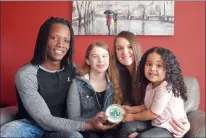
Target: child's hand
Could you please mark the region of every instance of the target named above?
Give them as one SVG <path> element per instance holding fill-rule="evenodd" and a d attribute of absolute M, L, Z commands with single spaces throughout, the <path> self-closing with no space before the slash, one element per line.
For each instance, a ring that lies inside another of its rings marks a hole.
<path fill-rule="evenodd" d="M 134 121 L 135 120 L 133 115 L 135 114 L 133 114 L 127 113 L 125 116 L 124 120 L 122 121 L 125 122 Z"/>
<path fill-rule="evenodd" d="M 122 106 L 122 107 L 126 112 L 127 113 L 133 113 L 133 107 L 125 105 Z"/>

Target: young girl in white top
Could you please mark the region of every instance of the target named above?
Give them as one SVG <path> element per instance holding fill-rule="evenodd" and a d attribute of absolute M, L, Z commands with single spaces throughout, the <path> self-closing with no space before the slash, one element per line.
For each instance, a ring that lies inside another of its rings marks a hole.
<path fill-rule="evenodd" d="M 137 84 L 143 86 L 146 91 L 143 105 L 130 107 L 128 106 L 123 106 L 127 113 L 125 117 L 124 121 L 143 120 L 152 120 L 148 122 L 148 128 L 143 132 L 137 135 L 140 137 L 147 137 L 147 134 L 157 129 L 161 132 L 168 131 L 171 133 L 171 137 L 181 137 L 190 129 L 190 124 L 187 118 L 186 114 L 184 110 L 184 103 L 187 99 L 187 92 L 185 84 L 183 80 L 183 76 L 181 72 L 180 66 L 175 56 L 172 52 L 167 49 L 160 47 L 155 47 L 146 51 L 141 60 L 138 67 L 137 78 Z M 173 122 L 179 122 L 180 127 L 183 130 L 176 130 L 174 126 Z"/>

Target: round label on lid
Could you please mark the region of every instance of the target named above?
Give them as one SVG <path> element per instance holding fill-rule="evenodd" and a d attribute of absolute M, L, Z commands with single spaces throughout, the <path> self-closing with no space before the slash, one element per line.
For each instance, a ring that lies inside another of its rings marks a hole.
<path fill-rule="evenodd" d="M 109 106 L 106 110 L 106 114 L 108 118 L 108 121 L 112 123 L 117 123 L 121 122 L 124 118 L 125 111 L 122 107 L 121 109 L 121 106 L 117 104 L 113 104 Z"/>

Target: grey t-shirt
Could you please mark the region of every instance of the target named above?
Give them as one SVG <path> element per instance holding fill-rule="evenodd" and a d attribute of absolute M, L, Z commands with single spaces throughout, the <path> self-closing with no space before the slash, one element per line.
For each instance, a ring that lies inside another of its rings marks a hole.
<path fill-rule="evenodd" d="M 62 72 L 66 69 L 63 69 L 59 71 L 49 71 L 42 67 L 36 66 L 30 64 L 26 64 L 28 65 L 23 66 L 17 73 L 15 77 L 15 82 L 18 93 L 19 96 L 22 104 L 26 111 L 32 119 L 44 129 L 50 131 L 85 131 L 84 124 L 85 126 L 85 122 L 80 121 L 76 121 L 64 118 L 57 115 L 52 115 L 56 113 L 52 113 L 50 109 L 52 104 L 56 102 L 55 100 L 49 101 L 49 90 L 45 96 L 44 94 L 46 93 L 41 93 L 41 88 L 38 88 L 41 86 L 44 90 L 43 86 L 39 85 L 40 78 L 46 78 L 44 77 L 46 76 L 42 77 L 42 74 L 50 76 L 56 74 L 58 78 L 60 76 L 62 75 L 57 72 Z M 53 88 L 52 87 L 57 85 L 58 84 L 60 88 L 60 86 L 63 85 L 67 85 L 63 82 L 58 82 L 57 84 L 51 85 L 46 86 L 49 87 Z M 48 84 L 51 84 L 56 81 L 56 78 L 48 78 L 52 81 Z M 69 77 L 68 77 L 67 81 L 71 81 Z M 38 73 L 40 72 L 46 72 L 44 73 Z M 43 98 L 46 97 L 48 98 Z"/>

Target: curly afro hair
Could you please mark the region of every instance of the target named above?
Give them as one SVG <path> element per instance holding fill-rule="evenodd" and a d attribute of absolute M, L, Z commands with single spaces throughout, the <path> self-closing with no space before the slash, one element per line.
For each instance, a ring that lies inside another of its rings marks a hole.
<path fill-rule="evenodd" d="M 187 91 L 186 86 L 184 82 L 182 73 L 181 72 L 180 66 L 177 60 L 175 55 L 169 50 L 165 48 L 161 47 L 155 47 L 148 49 L 144 54 L 141 59 L 138 66 L 137 76 L 137 80 L 136 83 L 142 85 L 145 89 L 146 87 L 150 81 L 145 77 L 144 69 L 146 62 L 147 58 L 149 54 L 154 52 L 160 55 L 161 56 L 165 66 L 166 71 L 166 75 L 165 80 L 168 83 L 167 88 L 168 92 L 172 91 L 175 97 L 179 97 L 180 96 L 185 102 L 187 99 Z M 172 89 L 168 86 L 171 85 L 172 87 Z"/>

